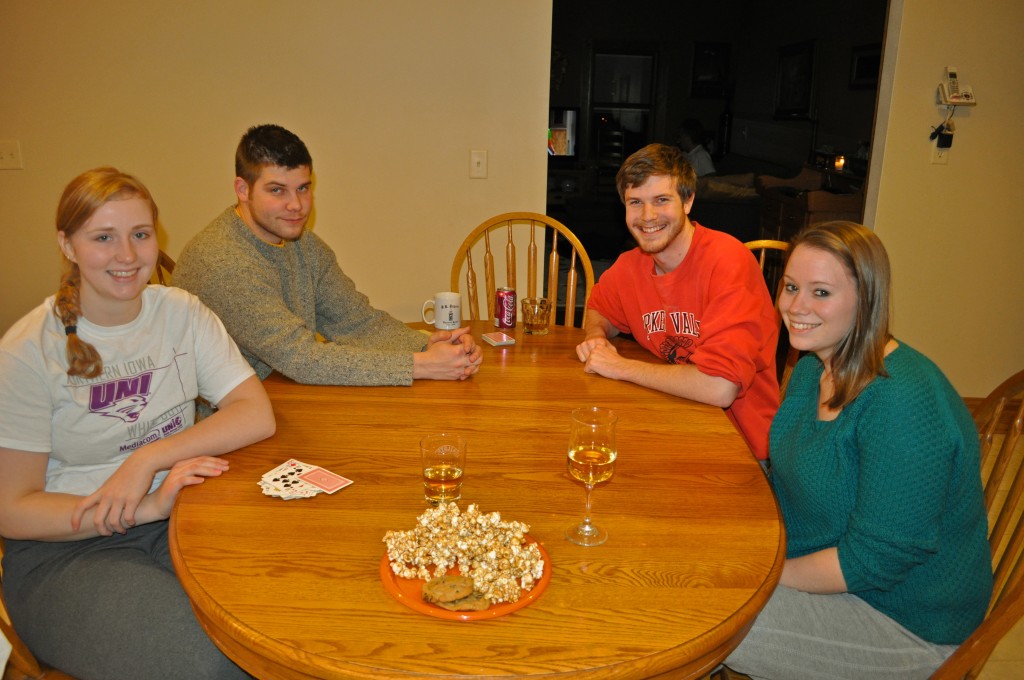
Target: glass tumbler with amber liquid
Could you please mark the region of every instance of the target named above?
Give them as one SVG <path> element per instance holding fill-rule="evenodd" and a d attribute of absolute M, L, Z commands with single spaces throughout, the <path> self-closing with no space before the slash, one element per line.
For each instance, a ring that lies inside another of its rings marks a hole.
<path fill-rule="evenodd" d="M 420 442 L 424 496 L 428 503 L 435 506 L 447 502 L 458 502 L 461 498 L 464 471 L 466 462 L 467 443 L 465 437 L 452 433 L 439 433 L 425 436 Z"/>

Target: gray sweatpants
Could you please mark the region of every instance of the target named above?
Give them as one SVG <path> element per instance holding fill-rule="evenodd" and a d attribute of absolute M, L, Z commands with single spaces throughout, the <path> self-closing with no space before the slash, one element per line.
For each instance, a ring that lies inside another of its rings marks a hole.
<path fill-rule="evenodd" d="M 781 586 L 775 591 L 746 638 L 724 662 L 729 668 L 759 680 L 790 680 L 927 679 L 958 647 L 932 644 L 920 638 L 855 595 L 847 594 L 828 595 L 810 594 Z"/>
<path fill-rule="evenodd" d="M 175 575 L 169 553 L 166 520 L 136 527 L 121 535 L 68 542 L 6 541 L 3 568 L 4 595 L 16 630 L 39 660 L 83 680 L 161 680 L 238 679 L 250 677 L 212 645 L 193 614 L 190 603 Z"/>

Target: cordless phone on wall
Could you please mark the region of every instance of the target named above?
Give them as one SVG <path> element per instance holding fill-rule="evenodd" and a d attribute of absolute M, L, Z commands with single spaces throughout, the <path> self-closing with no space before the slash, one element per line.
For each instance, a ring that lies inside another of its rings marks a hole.
<path fill-rule="evenodd" d="M 951 97 L 959 97 L 961 93 L 960 92 L 957 73 L 957 69 L 951 66 L 946 68 L 946 81 L 948 85 L 948 95 Z"/>
<path fill-rule="evenodd" d="M 954 106 L 959 105 L 975 105 L 976 103 L 972 89 L 968 86 L 961 86 L 959 82 L 958 73 L 958 69 L 953 66 L 947 66 L 945 79 L 939 84 L 940 98 L 943 104 Z"/>

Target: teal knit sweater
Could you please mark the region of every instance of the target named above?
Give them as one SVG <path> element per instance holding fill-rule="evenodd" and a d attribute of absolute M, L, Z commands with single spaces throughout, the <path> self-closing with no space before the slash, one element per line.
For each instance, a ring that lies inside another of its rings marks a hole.
<path fill-rule="evenodd" d="M 878 377 L 832 421 L 817 420 L 818 382 L 824 367 L 814 355 L 803 358 L 794 370 L 785 399 L 773 421 L 770 438 L 773 484 L 783 514 L 787 535 L 787 557 L 796 557 L 835 546 L 848 590 L 925 640 L 938 644 L 960 644 L 984 618 L 992 587 L 991 564 L 981 486 L 978 435 L 964 403 L 938 368 L 926 356 L 902 344 L 884 360 L 889 378 Z"/>

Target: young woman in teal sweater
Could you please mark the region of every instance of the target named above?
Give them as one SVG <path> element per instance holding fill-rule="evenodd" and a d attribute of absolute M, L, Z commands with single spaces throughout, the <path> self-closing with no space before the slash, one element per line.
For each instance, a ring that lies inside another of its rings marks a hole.
<path fill-rule="evenodd" d="M 727 666 L 756 678 L 928 678 L 984 618 L 993 584 L 981 485 L 978 436 L 964 403 L 939 369 L 926 357 L 890 334 L 890 266 L 884 247 L 872 230 L 850 222 L 833 222 L 809 227 L 793 240 L 777 304 L 793 346 L 808 353 L 796 366 L 784 400 L 772 424 L 770 438 L 771 481 L 782 511 L 787 534 L 787 557 L 779 586 L 740 647 L 726 660 Z"/>

